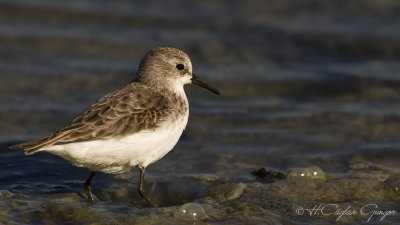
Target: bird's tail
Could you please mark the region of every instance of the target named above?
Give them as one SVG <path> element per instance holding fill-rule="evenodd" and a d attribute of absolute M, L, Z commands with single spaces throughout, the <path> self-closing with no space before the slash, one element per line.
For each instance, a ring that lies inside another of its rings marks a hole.
<path fill-rule="evenodd" d="M 53 144 L 52 143 L 48 141 L 51 140 L 50 136 L 46 137 L 31 140 L 14 145 L 13 145 L 8 148 L 13 149 L 20 149 L 20 148 L 24 149 L 26 155 L 30 155 L 35 153 L 48 146 Z"/>

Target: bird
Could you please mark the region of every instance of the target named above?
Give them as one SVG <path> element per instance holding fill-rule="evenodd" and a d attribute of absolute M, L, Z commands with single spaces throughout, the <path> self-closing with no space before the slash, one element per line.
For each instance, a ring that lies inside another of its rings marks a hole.
<path fill-rule="evenodd" d="M 116 174 L 124 173 L 138 167 L 140 171 L 138 191 L 141 197 L 147 201 L 151 206 L 157 207 L 156 203 L 148 196 L 144 188 L 144 175 L 147 167 L 160 159 L 173 149 L 177 143 L 187 124 L 189 115 L 189 105 L 184 88 L 184 84 L 194 84 L 207 89 L 220 96 L 219 91 L 193 73 L 192 64 L 188 55 L 181 50 L 171 47 L 157 47 L 149 51 L 140 62 L 135 79 L 124 87 L 109 93 L 87 108 L 68 124 L 50 135 L 10 146 L 11 149 L 24 149 L 26 156 L 43 151 L 54 154 L 68 161 L 75 166 L 88 168 L 91 172 L 84 185 L 88 203 L 93 204 L 94 200 L 92 192 L 92 181 L 97 172 Z"/>

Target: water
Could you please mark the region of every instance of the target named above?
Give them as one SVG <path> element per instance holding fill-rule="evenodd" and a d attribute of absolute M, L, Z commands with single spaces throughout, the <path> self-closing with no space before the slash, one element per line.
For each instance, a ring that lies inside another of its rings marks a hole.
<path fill-rule="evenodd" d="M 230 224 L 234 223 L 267 224 L 359 224 L 367 221 L 371 224 L 399 224 L 400 215 L 374 215 L 374 211 L 399 212 L 400 168 L 398 162 L 400 155 L 400 80 L 399 3 L 395 1 L 249 1 L 188 2 L 184 1 L 133 3 L 129 1 L 14 1 L 0 0 L 0 191 L 0 223 L 7 224 L 146 224 L 151 223 L 188 224 L 174 216 L 185 203 L 196 203 L 209 216 L 195 223 Z M 104 94 L 121 87 L 133 79 L 140 59 L 151 48 L 164 45 L 178 47 L 190 55 L 196 73 L 221 90 L 220 97 L 198 87 L 186 86 L 190 104 L 190 116 L 188 126 L 176 148 L 160 161 L 148 167 L 146 177 L 146 189 L 161 208 L 151 209 L 137 194 L 138 170 L 119 175 L 98 174 L 93 181 L 93 192 L 97 199 L 95 206 L 87 207 L 83 193 L 83 184 L 89 173 L 88 169 L 75 167 L 55 156 L 45 153 L 26 156 L 19 150 L 8 150 L 8 146 L 17 142 L 46 135 L 60 128 Z M 324 180 L 290 176 L 291 171 L 318 167 L 324 175 Z"/>

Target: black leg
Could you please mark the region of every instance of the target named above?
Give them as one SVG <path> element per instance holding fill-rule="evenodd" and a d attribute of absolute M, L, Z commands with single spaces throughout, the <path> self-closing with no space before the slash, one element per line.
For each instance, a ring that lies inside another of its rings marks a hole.
<path fill-rule="evenodd" d="M 84 188 L 87 196 L 87 200 L 89 203 L 93 203 L 94 201 L 93 196 L 91 190 L 91 182 L 96 173 L 97 172 L 91 172 L 91 173 L 84 185 Z"/>
<path fill-rule="evenodd" d="M 139 189 L 139 193 L 141 196 L 142 197 L 153 207 L 158 207 L 157 204 L 156 204 L 153 202 L 151 200 L 147 195 L 144 189 L 144 176 L 145 168 L 140 168 L 140 178 Z"/>

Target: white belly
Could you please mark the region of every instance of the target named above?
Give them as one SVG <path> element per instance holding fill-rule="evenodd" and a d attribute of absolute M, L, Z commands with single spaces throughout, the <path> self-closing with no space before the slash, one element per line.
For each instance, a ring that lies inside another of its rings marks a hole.
<path fill-rule="evenodd" d="M 93 171 L 99 171 L 107 173 L 121 173 L 129 170 L 136 166 L 143 168 L 158 160 L 168 153 L 177 143 L 187 123 L 188 114 L 170 124 L 166 122 L 159 128 L 153 131 L 143 131 L 129 136 L 117 138 L 72 143 L 61 145 L 56 145 L 44 150 L 57 155 L 69 161 L 73 164 L 80 167 L 86 167 Z"/>

